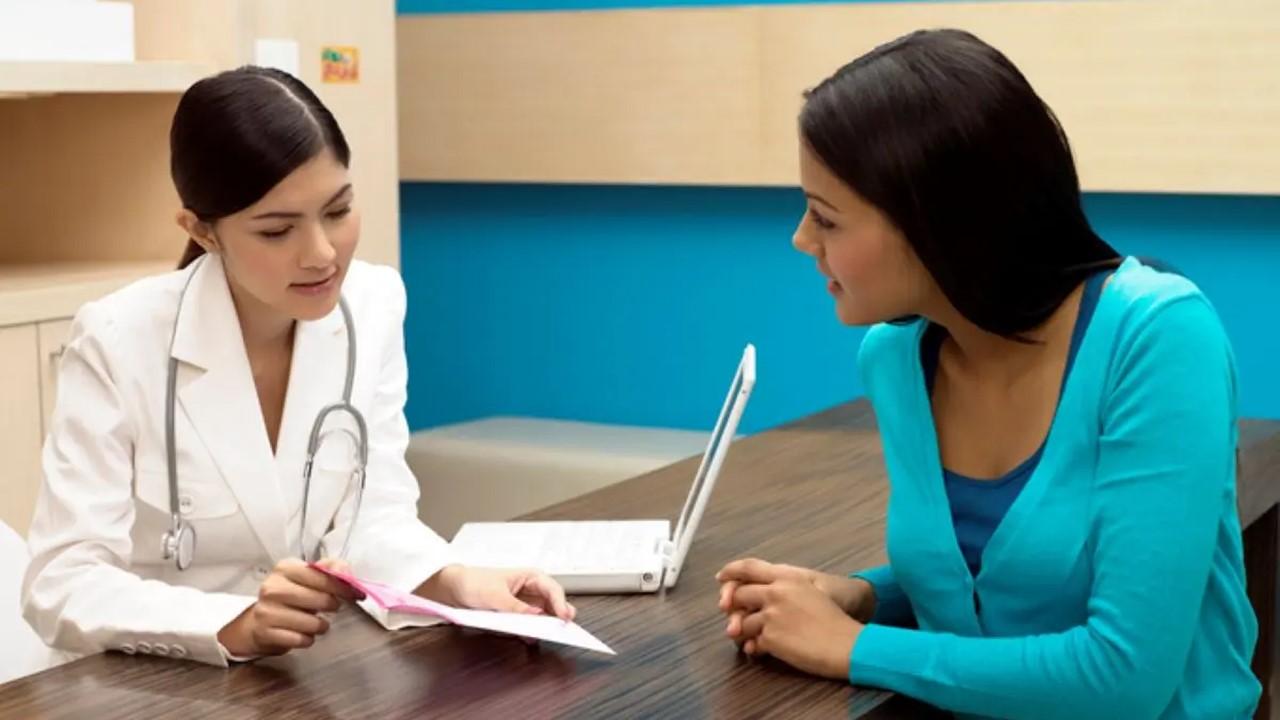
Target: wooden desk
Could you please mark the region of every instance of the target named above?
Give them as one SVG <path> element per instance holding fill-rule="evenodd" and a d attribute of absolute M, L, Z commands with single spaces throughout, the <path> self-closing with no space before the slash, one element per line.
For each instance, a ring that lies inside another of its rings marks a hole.
<path fill-rule="evenodd" d="M 886 488 L 878 439 L 868 405 L 860 400 L 739 442 L 731 452 L 678 587 L 664 599 L 656 596 L 578 598 L 583 624 L 620 652 L 615 659 L 549 646 L 532 650 L 515 641 L 445 627 L 388 634 L 355 611 L 342 614 L 329 634 L 308 651 L 226 670 L 147 657 L 110 654 L 96 656 L 0 687 L 0 717 L 51 718 L 91 716 L 98 720 L 117 718 L 370 717 L 826 717 L 921 718 L 932 711 L 906 699 L 803 676 L 773 662 L 744 660 L 723 635 L 723 621 L 715 607 L 713 574 L 725 561 L 748 554 L 841 572 L 881 562 Z M 669 517 L 678 511 L 697 463 L 695 458 L 534 514 L 539 519 Z M 1245 426 L 1240 496 L 1253 532 L 1271 517 L 1271 607 L 1275 597 L 1275 513 L 1271 487 L 1280 464 L 1280 424 Z"/>

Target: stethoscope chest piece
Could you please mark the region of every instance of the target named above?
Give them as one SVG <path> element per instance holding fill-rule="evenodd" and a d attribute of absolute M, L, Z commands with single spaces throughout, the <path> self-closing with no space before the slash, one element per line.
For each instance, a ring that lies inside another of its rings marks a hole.
<path fill-rule="evenodd" d="M 184 521 L 176 520 L 169 531 L 165 532 L 162 538 L 162 552 L 164 560 L 174 560 L 178 570 L 183 571 L 189 568 L 193 560 L 196 541 L 195 529 Z"/>

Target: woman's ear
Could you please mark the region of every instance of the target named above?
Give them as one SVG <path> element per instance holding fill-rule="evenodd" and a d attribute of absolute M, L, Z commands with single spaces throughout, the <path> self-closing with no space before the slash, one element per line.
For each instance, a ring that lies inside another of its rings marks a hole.
<path fill-rule="evenodd" d="M 207 253 L 214 254 L 218 253 L 218 243 L 211 224 L 201 220 L 191 211 L 184 208 L 178 212 L 175 219 L 177 223 L 191 239 L 201 246 Z"/>

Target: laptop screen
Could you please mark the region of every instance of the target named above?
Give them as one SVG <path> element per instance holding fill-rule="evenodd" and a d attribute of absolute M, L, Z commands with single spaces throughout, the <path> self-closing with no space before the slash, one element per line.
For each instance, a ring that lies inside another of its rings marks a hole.
<path fill-rule="evenodd" d="M 678 571 L 696 528 L 706 502 L 720 465 L 736 430 L 745 403 L 753 386 L 755 377 L 755 354 L 753 346 L 748 345 L 744 352 L 717 420 L 713 428 L 690 491 L 682 510 L 672 539 L 676 546 L 674 569 Z"/>

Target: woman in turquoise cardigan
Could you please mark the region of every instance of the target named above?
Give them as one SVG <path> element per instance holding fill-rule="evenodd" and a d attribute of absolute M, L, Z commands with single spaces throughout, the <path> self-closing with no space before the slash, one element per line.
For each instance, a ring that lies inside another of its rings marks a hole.
<path fill-rule="evenodd" d="M 798 250 L 814 258 L 843 324 L 870 325 L 857 364 L 877 417 L 891 489 L 887 521 L 888 564 L 844 578 L 754 559 L 735 561 L 720 571 L 720 607 L 728 616 L 727 632 L 750 655 L 769 654 L 811 673 L 894 690 L 962 715 L 1010 718 L 1244 718 L 1252 715 L 1261 689 L 1248 667 L 1258 629 L 1246 596 L 1235 486 L 1237 390 L 1230 346 L 1215 310 L 1190 280 L 1120 255 L 1093 232 L 1084 215 L 1070 147 L 1054 116 L 1007 57 L 965 32 L 914 32 L 858 58 L 807 94 L 800 120 L 800 171 L 809 208 L 793 239 Z"/>

